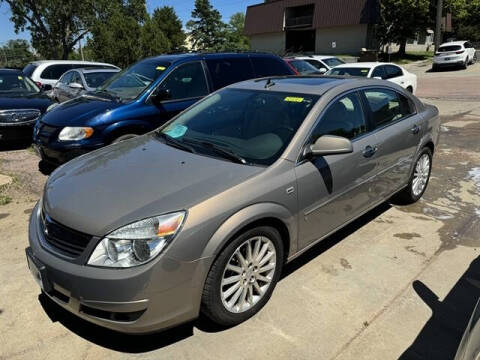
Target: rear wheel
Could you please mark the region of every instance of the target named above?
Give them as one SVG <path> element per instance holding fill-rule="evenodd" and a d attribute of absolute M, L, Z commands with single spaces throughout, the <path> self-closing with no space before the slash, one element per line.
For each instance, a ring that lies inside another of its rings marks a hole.
<path fill-rule="evenodd" d="M 432 165 L 432 151 L 425 146 L 417 157 L 408 185 L 394 197 L 396 201 L 402 204 L 409 204 L 417 202 L 423 195 L 427 187 L 430 177 Z"/>
<path fill-rule="evenodd" d="M 472 60 L 471 64 L 475 64 L 477 61 L 477 54 L 475 53 L 472 59 Z"/>
<path fill-rule="evenodd" d="M 272 227 L 262 226 L 249 230 L 235 238 L 219 255 L 212 266 L 206 280 L 202 297 L 202 313 L 212 321 L 223 326 L 230 326 L 238 324 L 246 320 L 258 312 L 268 301 L 279 279 L 283 263 L 283 244 L 279 232 Z"/>
<path fill-rule="evenodd" d="M 462 67 L 463 69 L 467 69 L 468 67 L 469 61 L 468 57 L 463 64 Z"/>

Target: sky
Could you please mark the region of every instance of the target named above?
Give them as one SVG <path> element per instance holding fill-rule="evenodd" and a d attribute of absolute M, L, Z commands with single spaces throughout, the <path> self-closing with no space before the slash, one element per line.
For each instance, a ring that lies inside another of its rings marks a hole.
<path fill-rule="evenodd" d="M 189 20 L 194 6 L 194 0 L 146 0 L 148 13 L 152 13 L 155 8 L 167 5 L 168 6 L 172 6 L 184 24 Z M 15 33 L 13 23 L 9 20 L 10 16 L 10 10 L 8 5 L 4 2 L 0 2 L 0 44 L 1 44 L 11 39 L 23 39 L 30 40 L 30 34 L 27 32 L 17 34 Z M 231 15 L 237 12 L 245 12 L 247 7 L 247 6 L 264 2 L 261 0 L 210 0 L 213 7 L 220 11 L 224 22 L 228 22 Z"/>

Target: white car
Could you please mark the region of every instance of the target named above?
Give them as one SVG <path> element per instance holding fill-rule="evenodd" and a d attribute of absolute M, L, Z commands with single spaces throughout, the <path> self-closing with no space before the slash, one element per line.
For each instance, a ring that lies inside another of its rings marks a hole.
<path fill-rule="evenodd" d="M 315 67 L 320 73 L 325 73 L 335 67 L 339 65 L 345 64 L 345 62 L 334 56 L 322 55 L 312 55 L 308 56 L 296 56 L 293 58 L 303 60 L 309 63 Z"/>
<path fill-rule="evenodd" d="M 433 70 L 446 66 L 460 66 L 466 69 L 468 65 L 476 62 L 477 58 L 476 50 L 470 42 L 466 41 L 456 41 L 442 44 L 438 49 L 433 59 Z"/>
<path fill-rule="evenodd" d="M 23 70 L 23 73 L 31 79 L 41 88 L 46 91 L 51 90 L 63 74 L 69 70 L 76 68 L 84 68 L 93 67 L 97 68 L 100 67 L 108 69 L 115 69 L 119 70 L 119 68 L 111 64 L 106 63 L 82 61 L 58 60 L 45 60 L 41 61 L 34 61 L 27 64 Z"/>
<path fill-rule="evenodd" d="M 327 72 L 326 75 L 342 75 L 364 77 L 382 79 L 390 81 L 399 85 L 414 94 L 416 93 L 417 85 L 417 76 L 409 72 L 400 66 L 392 63 L 370 62 L 358 62 L 360 63 L 355 63 L 340 65 Z"/>

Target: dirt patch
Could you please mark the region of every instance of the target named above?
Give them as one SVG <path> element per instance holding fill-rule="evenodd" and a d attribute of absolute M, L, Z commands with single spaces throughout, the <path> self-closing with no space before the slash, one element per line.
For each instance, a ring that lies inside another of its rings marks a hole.
<path fill-rule="evenodd" d="M 398 238 L 406 240 L 410 240 L 414 238 L 420 238 L 421 236 L 420 234 L 416 233 L 397 233 L 399 234 L 394 234 L 393 236 Z"/>
<path fill-rule="evenodd" d="M 352 267 L 348 261 L 349 260 L 347 260 L 343 258 L 341 258 L 340 261 L 341 266 L 345 269 L 352 269 Z"/>

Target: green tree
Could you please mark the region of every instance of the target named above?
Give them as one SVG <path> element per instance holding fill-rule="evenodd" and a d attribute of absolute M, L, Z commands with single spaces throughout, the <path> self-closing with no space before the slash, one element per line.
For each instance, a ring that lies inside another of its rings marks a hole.
<path fill-rule="evenodd" d="M 250 50 L 250 42 L 248 37 L 244 35 L 245 13 L 239 12 L 232 15 L 226 29 L 226 44 L 225 48 L 228 50 Z"/>
<path fill-rule="evenodd" d="M 23 31 L 29 31 L 31 35 L 33 47 L 45 57 L 50 58 L 58 58 L 67 59 L 69 54 L 77 43 L 81 39 L 89 32 L 99 17 L 108 17 L 106 13 L 113 2 L 108 0 L 0 0 L 9 4 L 12 13 L 11 20 L 14 24 L 16 32 Z M 117 2 L 122 0 L 114 0 Z"/>
<path fill-rule="evenodd" d="M 430 10 L 431 4 L 431 0 L 381 0 L 380 5 L 380 20 L 376 30 L 379 45 L 384 45 L 390 43 L 397 43 L 400 45 L 399 54 L 405 56 L 407 39 L 412 38 L 420 31 L 424 31 L 432 23 L 432 13 Z"/>
<path fill-rule="evenodd" d="M 225 25 L 222 21 L 219 11 L 213 8 L 209 0 L 195 0 L 195 7 L 191 15 L 193 19 L 187 22 L 187 27 L 193 47 L 198 50 L 213 51 L 222 50 L 225 46 Z"/>
<path fill-rule="evenodd" d="M 26 64 L 34 59 L 34 55 L 30 49 L 30 45 L 27 41 L 22 39 L 16 40 L 9 40 L 4 46 L 0 48 L 0 62 L 3 66 L 15 68 L 23 68 Z"/>
<path fill-rule="evenodd" d="M 155 9 L 152 16 L 152 21 L 157 29 L 163 33 L 168 40 L 169 44 L 169 49 L 172 51 L 176 51 L 184 49 L 184 45 L 186 36 L 182 28 L 182 23 L 175 12 L 173 7 L 166 6 L 159 8 Z"/>
<path fill-rule="evenodd" d="M 453 32 L 445 34 L 445 37 L 454 37 L 460 40 L 480 41 L 480 0 L 446 0 L 444 4 L 444 13 L 452 13 L 452 22 Z"/>

